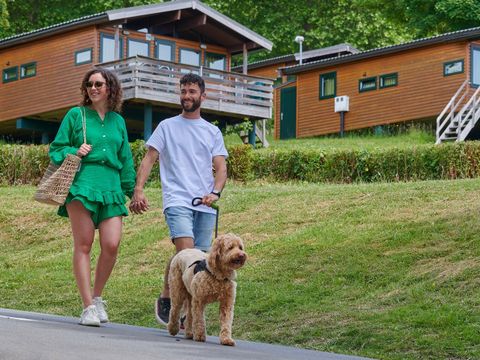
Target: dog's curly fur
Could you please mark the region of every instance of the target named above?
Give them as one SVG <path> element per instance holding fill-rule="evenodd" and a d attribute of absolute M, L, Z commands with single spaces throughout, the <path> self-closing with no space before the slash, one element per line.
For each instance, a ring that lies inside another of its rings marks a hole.
<path fill-rule="evenodd" d="M 243 266 L 247 258 L 241 238 L 233 234 L 226 234 L 218 237 L 214 242 L 210 253 L 208 254 L 196 249 L 185 249 L 176 254 L 172 260 L 168 279 L 170 288 L 171 306 L 168 328 L 170 335 L 176 335 L 179 331 L 179 320 L 182 306 L 186 314 L 185 327 L 185 337 L 197 341 L 206 341 L 206 335 L 204 311 L 207 304 L 217 301 L 219 302 L 221 328 L 219 336 L 221 345 L 235 346 L 231 333 L 234 311 L 234 305 L 236 293 L 236 270 Z M 194 274 L 195 262 L 206 258 L 207 269 Z"/>

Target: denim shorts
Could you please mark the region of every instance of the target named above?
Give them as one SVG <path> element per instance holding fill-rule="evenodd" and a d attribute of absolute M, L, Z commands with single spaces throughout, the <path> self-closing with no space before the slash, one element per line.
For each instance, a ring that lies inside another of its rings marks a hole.
<path fill-rule="evenodd" d="M 194 239 L 194 247 L 203 251 L 209 251 L 211 245 L 213 232 L 217 215 L 198 211 L 186 207 L 178 206 L 172 206 L 165 209 L 164 213 L 167 224 L 169 228 L 170 234 L 173 242 L 175 238 L 182 237 L 189 237 Z"/>

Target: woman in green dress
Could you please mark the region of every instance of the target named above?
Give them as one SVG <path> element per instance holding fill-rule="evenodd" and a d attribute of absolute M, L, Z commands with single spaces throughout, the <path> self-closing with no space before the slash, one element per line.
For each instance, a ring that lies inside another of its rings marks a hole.
<path fill-rule="evenodd" d="M 124 118 L 116 112 L 121 110 L 122 92 L 119 81 L 113 73 L 105 69 L 96 68 L 91 70 L 85 75 L 81 85 L 83 100 L 81 106 L 70 109 L 64 118 L 55 139 L 50 145 L 49 154 L 52 162 L 60 165 L 69 153 L 82 157 L 81 167 L 76 175 L 65 203 L 58 211 L 59 215 L 69 217 L 74 241 L 73 260 L 73 270 L 84 308 L 80 318 L 81 325 L 97 326 L 109 320 L 101 294 L 115 264 L 122 233 L 122 217 L 128 215 L 125 195 L 131 197 L 134 189 L 135 181 L 135 171 Z M 95 270 L 95 277 L 92 291 L 91 278 L 90 256 L 96 228 L 98 229 L 101 250 Z M 87 143 L 83 143 L 82 116 L 86 121 L 86 135 Z"/>

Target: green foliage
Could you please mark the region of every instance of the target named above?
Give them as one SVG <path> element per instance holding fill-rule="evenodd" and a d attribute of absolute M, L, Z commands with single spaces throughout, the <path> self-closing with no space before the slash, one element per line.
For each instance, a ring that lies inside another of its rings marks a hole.
<path fill-rule="evenodd" d="M 228 146 L 229 156 L 227 160 L 229 178 L 240 181 L 250 181 L 254 179 L 266 179 L 276 181 L 299 181 L 331 183 L 374 182 L 389 182 L 404 181 L 471 178 L 480 176 L 480 141 L 415 147 L 375 149 L 339 149 L 321 150 L 306 148 L 254 151 L 250 145 L 236 145 Z M 22 145 L 0 145 L 0 184 L 37 184 L 49 162 L 46 146 Z M 135 167 L 138 168 L 146 152 L 144 141 L 140 140 L 131 144 Z M 159 165 L 157 161 L 148 180 L 153 183 L 159 183 Z"/>
<path fill-rule="evenodd" d="M 6 0 L 0 0 L 0 29 L 4 29 L 3 31 L 7 31 L 10 26 L 9 23 L 9 15 Z M 1 35 L 1 31 L 3 30 L 0 30 L 0 37 L 2 37 Z"/>
<path fill-rule="evenodd" d="M 246 181 L 254 179 L 253 166 L 253 151 L 251 145 L 243 145 L 239 145 L 228 147 L 229 158 L 228 156 L 227 160 L 228 174 L 230 178 L 235 180 Z"/>

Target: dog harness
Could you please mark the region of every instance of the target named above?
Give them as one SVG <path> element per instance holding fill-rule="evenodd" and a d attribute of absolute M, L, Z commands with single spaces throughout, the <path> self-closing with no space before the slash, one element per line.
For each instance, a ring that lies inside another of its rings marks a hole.
<path fill-rule="evenodd" d="M 205 271 L 212 275 L 210 271 L 208 270 L 206 260 L 204 259 L 202 260 L 198 260 L 192 263 L 189 267 L 189 268 L 195 265 L 194 270 L 194 274 L 196 274 L 201 271 Z"/>

